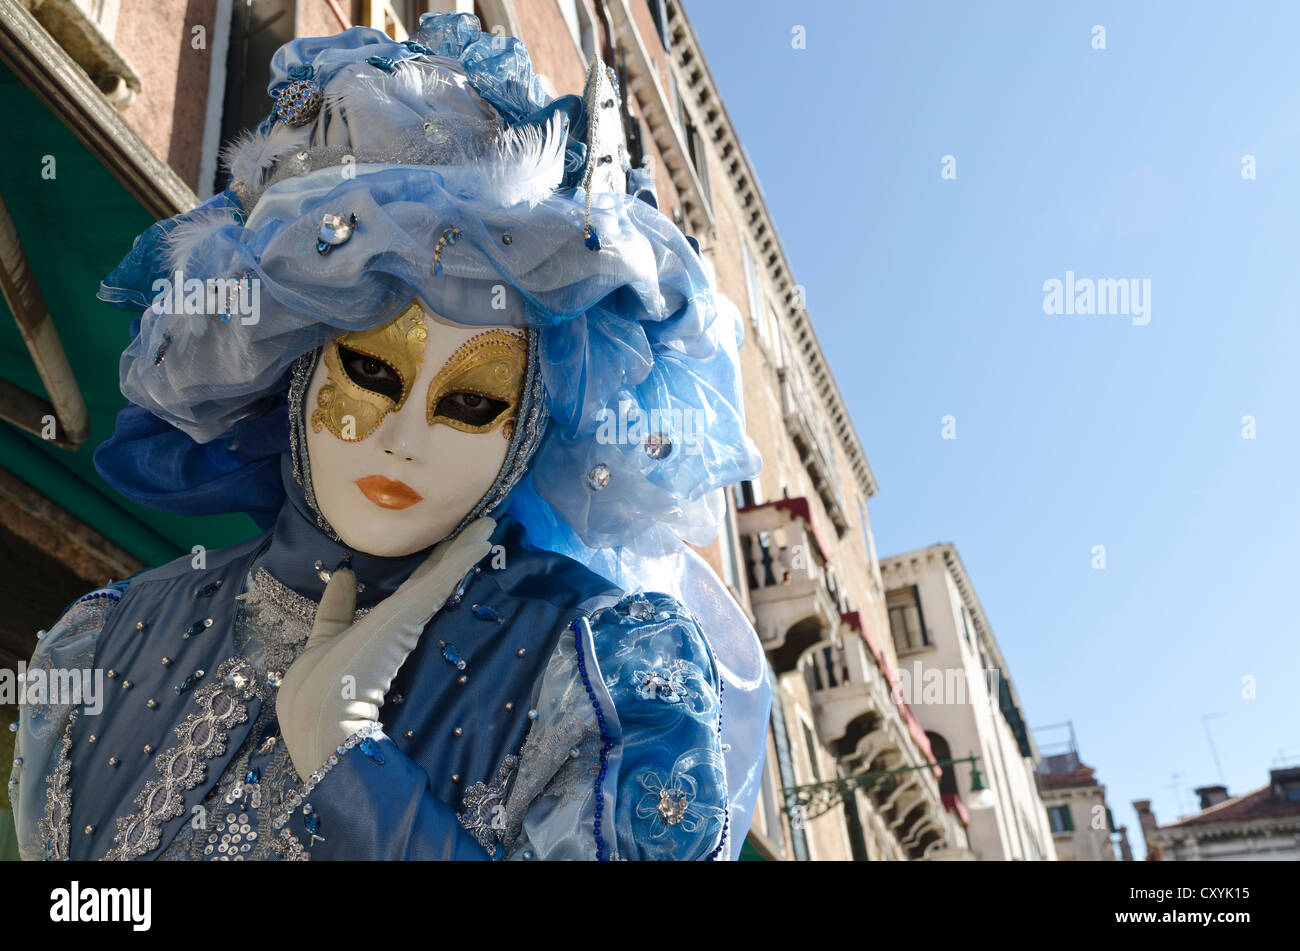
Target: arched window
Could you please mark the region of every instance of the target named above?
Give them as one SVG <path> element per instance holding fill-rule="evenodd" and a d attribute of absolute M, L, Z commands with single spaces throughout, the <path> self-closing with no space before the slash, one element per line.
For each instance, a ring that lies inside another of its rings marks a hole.
<path fill-rule="evenodd" d="M 929 740 L 932 752 L 936 760 L 941 761 L 953 759 L 948 742 L 939 734 L 927 731 L 926 735 Z M 959 796 L 959 792 L 954 765 L 950 764 L 942 766 L 943 773 L 940 779 L 940 792 L 944 795 L 954 795 Z"/>

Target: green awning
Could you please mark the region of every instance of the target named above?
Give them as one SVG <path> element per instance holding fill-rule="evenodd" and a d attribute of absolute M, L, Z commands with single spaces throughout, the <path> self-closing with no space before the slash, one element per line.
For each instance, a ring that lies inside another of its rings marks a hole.
<path fill-rule="evenodd" d="M 68 451 L 0 422 L 0 465 L 146 564 L 159 564 L 201 545 L 210 549 L 238 542 L 258 531 L 247 516 L 186 518 L 158 513 L 122 499 L 99 478 L 92 465 L 92 450 L 112 433 L 115 414 L 126 404 L 118 388 L 118 357 L 128 341 L 130 315 L 96 300 L 99 282 L 129 250 L 135 237 L 152 223 L 153 217 L 35 94 L 8 69 L 0 65 L 0 120 L 7 133 L 5 147 L 0 153 L 0 188 L 91 415 L 91 436 L 77 452 Z M 32 392 L 47 395 L 7 305 L 0 299 L 0 376 Z M 53 178 L 42 177 L 50 162 L 53 158 Z"/>

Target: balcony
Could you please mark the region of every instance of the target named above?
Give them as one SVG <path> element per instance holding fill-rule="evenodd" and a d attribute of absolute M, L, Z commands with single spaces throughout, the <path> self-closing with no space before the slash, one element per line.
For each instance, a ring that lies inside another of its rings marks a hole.
<path fill-rule="evenodd" d="M 820 738 L 849 774 L 924 765 L 935 760 L 929 740 L 908 705 L 892 691 L 893 676 L 888 661 L 856 612 L 841 615 L 841 644 L 824 644 L 806 652 L 800 662 L 812 699 L 814 718 Z M 937 782 L 941 771 L 937 766 L 903 773 L 894 781 L 868 792 L 878 813 L 886 818 L 886 828 L 911 858 L 961 856 L 966 838 L 960 816 L 944 801 Z"/>
<path fill-rule="evenodd" d="M 888 681 L 873 658 L 869 656 L 860 632 L 857 614 L 842 615 L 842 642 L 841 646 L 828 645 L 805 655 L 803 667 L 814 709 L 814 716 L 820 737 L 837 756 L 850 754 L 856 749 L 858 739 L 878 728 L 883 719 L 897 716 Z"/>
<path fill-rule="evenodd" d="M 828 432 L 818 424 L 826 414 L 816 412 L 817 402 L 802 373 L 788 365 L 778 369 L 783 420 L 803 464 L 838 534 L 842 536 L 848 529 L 848 522 L 843 510 L 842 496 L 832 458 L 827 450 Z"/>
<path fill-rule="evenodd" d="M 813 524 L 808 499 L 796 498 L 740 508 L 737 514 L 742 553 L 758 632 L 777 674 L 792 669 L 806 649 L 833 636 L 840 620 L 839 595 L 826 569 L 826 547 Z"/>

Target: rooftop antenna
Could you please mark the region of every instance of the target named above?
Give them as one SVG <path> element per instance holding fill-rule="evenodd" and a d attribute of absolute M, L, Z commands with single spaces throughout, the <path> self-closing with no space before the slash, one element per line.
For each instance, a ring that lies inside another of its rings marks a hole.
<path fill-rule="evenodd" d="M 1202 715 L 1202 720 L 1210 750 L 1213 758 L 1220 783 L 1226 787 L 1227 784 L 1212 736 L 1209 725 L 1209 720 L 1212 719 L 1225 716 L 1223 712 L 1218 713 Z"/>
<path fill-rule="evenodd" d="M 1179 812 L 1179 819 L 1184 818 L 1192 813 L 1184 812 L 1184 799 L 1186 791 L 1181 781 L 1185 774 L 1178 772 L 1171 773 L 1171 780 L 1167 785 L 1174 793 L 1176 806 Z"/>

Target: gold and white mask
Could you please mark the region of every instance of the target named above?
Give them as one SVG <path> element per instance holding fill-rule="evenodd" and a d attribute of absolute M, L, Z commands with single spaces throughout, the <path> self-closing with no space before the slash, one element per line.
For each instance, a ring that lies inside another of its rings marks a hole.
<path fill-rule="evenodd" d="M 491 488 L 505 462 L 521 405 L 530 354 L 526 331 L 510 326 L 468 327 L 447 321 L 417 299 L 388 323 L 368 331 L 347 333 L 326 344 L 305 393 L 306 443 L 316 508 L 345 544 L 357 551 L 395 558 L 422 550 L 448 536 Z"/>

